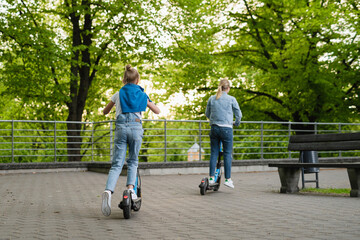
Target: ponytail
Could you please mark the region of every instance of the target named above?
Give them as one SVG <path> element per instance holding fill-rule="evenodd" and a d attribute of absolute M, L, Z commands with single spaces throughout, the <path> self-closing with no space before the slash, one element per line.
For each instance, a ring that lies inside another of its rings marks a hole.
<path fill-rule="evenodd" d="M 124 83 L 122 84 L 133 83 L 140 78 L 138 71 L 129 64 L 128 63 L 125 67 L 125 70 L 122 82 Z"/>
<path fill-rule="evenodd" d="M 227 78 L 223 78 L 225 79 L 221 79 L 220 81 L 216 95 L 216 100 L 220 98 L 222 94 L 223 91 L 228 89 L 230 87 L 230 83 Z"/>
<path fill-rule="evenodd" d="M 216 100 L 220 98 L 222 94 L 222 88 L 220 85 L 217 90 L 216 96 Z"/>

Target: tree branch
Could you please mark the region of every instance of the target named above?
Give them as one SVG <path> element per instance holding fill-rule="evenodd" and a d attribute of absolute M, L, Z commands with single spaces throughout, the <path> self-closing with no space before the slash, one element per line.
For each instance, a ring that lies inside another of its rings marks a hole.
<path fill-rule="evenodd" d="M 32 19 L 35 26 L 38 27 L 38 25 L 32 13 L 25 3 L 23 2 L 25 1 L 21 0 L 22 3 L 25 7 L 27 11 L 30 15 Z"/>
<path fill-rule="evenodd" d="M 219 53 L 214 53 L 209 55 L 226 55 L 234 53 L 252 52 L 257 53 L 261 53 L 257 50 L 247 49 L 238 49 L 240 50 L 235 50 L 227 51 Z"/>
<path fill-rule="evenodd" d="M 21 48 L 26 47 L 32 47 L 32 45 L 28 43 L 23 43 L 25 44 L 20 43 L 14 36 L 9 34 L 3 30 L 1 29 L 0 28 L 0 32 L 6 36 L 7 36 L 16 42 Z"/>
<path fill-rule="evenodd" d="M 248 93 L 257 95 L 262 96 L 264 96 L 274 101 L 275 102 L 279 103 L 279 104 L 283 105 L 283 101 L 282 100 L 271 95 L 267 93 L 255 91 L 247 89 L 243 90 Z"/>
<path fill-rule="evenodd" d="M 259 43 L 263 51 L 264 55 L 270 62 L 270 63 L 274 69 L 278 69 L 277 65 L 272 61 L 271 62 L 271 57 L 268 51 L 266 50 L 265 45 L 263 41 L 259 31 L 257 27 L 255 27 L 257 24 L 250 9 L 246 0 L 244 0 L 245 5 L 248 12 L 251 18 L 252 23 L 255 29 L 256 34 L 256 38 L 255 38 Z"/>
<path fill-rule="evenodd" d="M 287 121 L 287 119 L 282 118 L 278 115 L 273 112 L 267 111 L 263 111 L 263 113 L 264 113 L 276 121 L 281 121 L 279 122 Z"/>

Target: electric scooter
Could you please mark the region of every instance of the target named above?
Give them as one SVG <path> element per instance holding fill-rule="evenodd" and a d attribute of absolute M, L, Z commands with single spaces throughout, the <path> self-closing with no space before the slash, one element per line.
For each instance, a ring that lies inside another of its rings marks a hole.
<path fill-rule="evenodd" d="M 209 179 L 206 177 L 202 179 L 200 184 L 199 186 L 201 195 L 205 195 L 208 190 L 218 191 L 220 187 L 222 171 L 221 168 L 221 158 L 223 154 L 222 145 L 221 141 L 220 143 L 220 149 L 217 164 L 216 166 L 214 179 L 215 183 L 211 185 L 209 183 Z"/>
<path fill-rule="evenodd" d="M 141 178 L 139 172 L 139 170 L 137 170 L 137 175 L 134 188 L 135 194 L 137 195 L 137 199 L 133 200 L 131 196 L 131 191 L 129 190 L 124 190 L 123 194 L 123 198 L 121 202 L 119 203 L 118 207 L 123 210 L 123 215 L 125 219 L 129 219 L 131 216 L 131 210 L 138 211 L 140 210 L 142 200 L 141 197 Z"/>

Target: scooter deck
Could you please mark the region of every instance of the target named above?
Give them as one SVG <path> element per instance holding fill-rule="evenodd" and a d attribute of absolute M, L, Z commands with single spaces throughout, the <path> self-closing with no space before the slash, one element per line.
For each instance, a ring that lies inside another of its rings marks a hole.
<path fill-rule="evenodd" d="M 219 186 L 219 183 L 217 182 L 215 183 L 210 185 L 210 183 L 207 187 L 207 189 L 211 189 Z"/>
<path fill-rule="evenodd" d="M 218 186 L 219 184 L 220 183 L 215 183 L 213 184 L 209 185 L 211 184 L 208 185 L 209 187 Z"/>

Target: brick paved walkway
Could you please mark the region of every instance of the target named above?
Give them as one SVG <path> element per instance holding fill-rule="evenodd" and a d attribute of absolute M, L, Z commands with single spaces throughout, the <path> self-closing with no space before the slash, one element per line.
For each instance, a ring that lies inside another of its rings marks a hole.
<path fill-rule="evenodd" d="M 204 196 L 200 195 L 198 185 L 203 175 L 143 176 L 143 204 L 140 211 L 133 213 L 132 218 L 128 220 L 123 219 L 122 211 L 117 206 L 122 194 L 125 178 L 121 176 L 112 204 L 112 216 L 104 217 L 100 212 L 101 196 L 107 176 L 106 174 L 87 172 L 62 172 L 58 173 L 47 173 L 0 175 L 0 193 L 1 197 L 0 208 L 0 239 L 360 239 L 360 198 L 305 195 L 299 194 L 293 195 L 279 194 L 280 182 L 277 172 L 245 173 L 233 173 L 235 190 L 231 190 L 222 185 L 219 192 L 211 192 Z M 335 187 L 350 188 L 346 170 L 324 170 L 319 173 L 321 187 Z"/>

